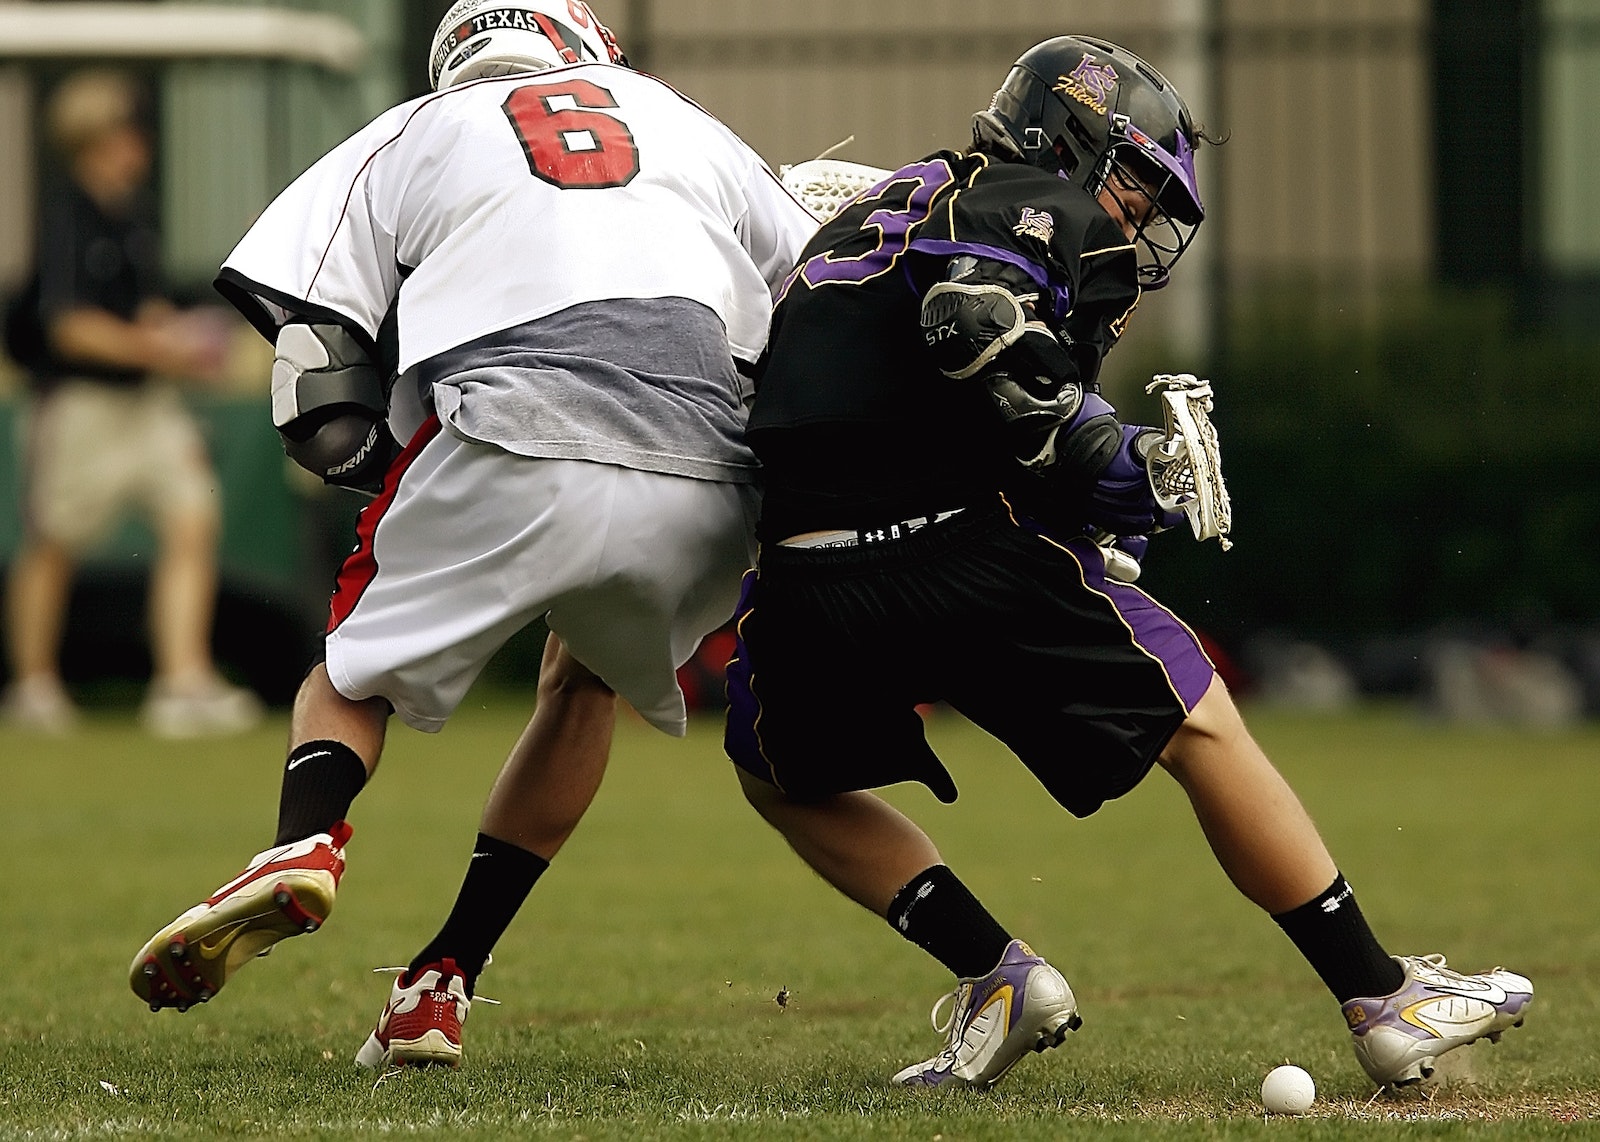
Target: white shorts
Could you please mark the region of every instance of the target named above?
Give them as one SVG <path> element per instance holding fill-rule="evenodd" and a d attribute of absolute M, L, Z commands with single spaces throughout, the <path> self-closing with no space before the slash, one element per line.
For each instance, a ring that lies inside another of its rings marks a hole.
<path fill-rule="evenodd" d="M 677 736 L 686 732 L 686 706 L 675 675 L 706 635 L 733 617 L 742 573 L 754 562 L 753 529 L 760 496 L 755 487 L 658 474 L 583 461 L 527 458 L 458 438 L 431 419 L 407 447 L 380 496 L 361 513 L 358 545 L 339 573 L 326 642 L 328 675 L 338 692 L 354 700 L 382 695 L 409 726 L 431 732 L 441 728 L 492 655 L 515 633 L 542 616 L 575 656 L 657 728 Z"/>

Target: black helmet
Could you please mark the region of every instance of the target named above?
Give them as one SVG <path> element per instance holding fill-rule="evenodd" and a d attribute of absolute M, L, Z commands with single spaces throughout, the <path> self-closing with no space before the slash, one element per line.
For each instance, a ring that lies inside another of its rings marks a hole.
<path fill-rule="evenodd" d="M 1161 74 L 1133 53 L 1110 42 L 1082 36 L 1060 36 L 1035 45 L 1018 59 L 987 109 L 974 116 L 974 148 L 1004 160 L 1027 163 L 1058 174 L 1097 196 L 1115 168 L 1153 189 L 1157 208 L 1137 230 L 1134 241 L 1143 248 L 1139 274 L 1143 288 L 1154 289 L 1166 284 L 1173 264 L 1188 246 L 1205 215 L 1194 169 L 1194 150 L 1199 138 L 1184 100 Z"/>

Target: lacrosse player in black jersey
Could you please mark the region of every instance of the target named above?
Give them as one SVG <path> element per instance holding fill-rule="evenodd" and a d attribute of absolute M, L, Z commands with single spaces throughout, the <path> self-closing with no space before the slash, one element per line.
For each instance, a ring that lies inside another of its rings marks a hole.
<path fill-rule="evenodd" d="M 1162 287 L 1204 218 L 1193 153 L 1204 140 L 1181 97 L 1157 71 L 1125 49 L 1090 37 L 1062 36 L 1026 51 L 974 125 L 974 147 L 906 165 L 849 202 L 808 244 L 776 307 L 767 363 L 749 420 L 748 440 L 765 468 L 759 560 L 741 599 L 726 745 L 750 802 L 824 878 L 938 959 L 957 976 L 944 1048 L 893 1076 L 902 1085 L 992 1085 L 1027 1052 L 1057 1046 L 1081 1019 L 1063 976 L 993 918 L 947 866 L 922 830 L 868 790 L 908 779 L 953 802 L 955 784 L 924 738 L 918 704 L 943 701 L 1006 744 L 1069 812 L 1082 817 L 1135 787 L 1157 762 L 1184 788 L 1217 860 L 1241 892 L 1276 920 L 1343 1006 L 1360 1063 L 1380 1086 L 1425 1078 L 1439 1054 L 1522 1022 L 1532 984 L 1503 969 L 1464 977 L 1435 957 L 1391 957 L 1376 940 L 1305 809 L 1251 737 L 1195 635 L 1179 619 L 1127 580 L 1144 537 L 1179 522 L 1169 466 L 1189 463 L 1165 431 L 1122 423 L 1095 379 L 1143 292 Z"/>

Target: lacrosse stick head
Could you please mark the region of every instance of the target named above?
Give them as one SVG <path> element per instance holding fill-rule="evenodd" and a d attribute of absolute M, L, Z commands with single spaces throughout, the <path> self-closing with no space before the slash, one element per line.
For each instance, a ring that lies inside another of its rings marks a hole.
<path fill-rule="evenodd" d="M 1231 548 L 1231 503 L 1222 475 L 1217 433 L 1209 415 L 1214 406 L 1211 384 L 1190 374 L 1158 374 L 1146 388 L 1147 393 L 1157 394 L 1161 400 L 1165 426 L 1165 438 L 1150 454 L 1147 461 L 1152 491 L 1164 511 L 1183 511 L 1197 540 L 1217 538 L 1225 551 Z"/>
<path fill-rule="evenodd" d="M 844 160 L 818 158 L 781 167 L 779 173 L 780 181 L 821 223 L 830 219 L 850 201 L 892 174 L 890 170 Z"/>

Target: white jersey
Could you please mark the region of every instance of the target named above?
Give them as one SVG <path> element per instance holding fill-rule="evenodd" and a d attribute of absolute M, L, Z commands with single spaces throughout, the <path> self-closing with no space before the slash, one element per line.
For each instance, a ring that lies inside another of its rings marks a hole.
<path fill-rule="evenodd" d="M 586 64 L 470 82 L 392 108 L 316 163 L 269 206 L 224 263 L 218 285 L 268 337 L 294 316 L 332 318 L 378 352 L 386 319 L 396 327 L 388 364 L 402 372 L 420 366 L 422 397 L 460 434 L 528 455 L 591 459 L 708 478 L 748 478 L 755 466 L 738 439 L 746 387 L 733 370 L 733 359 L 753 364 L 765 346 L 772 297 L 817 225 L 751 149 L 721 123 L 659 80 L 621 66 Z M 390 415 L 397 437 L 406 441 L 426 408 L 403 411 L 401 390 Z M 626 329 L 683 329 L 669 344 L 627 344 Z M 644 378 L 647 394 L 620 393 L 618 377 Z M 712 365 L 714 387 L 731 392 L 702 391 Z"/>

